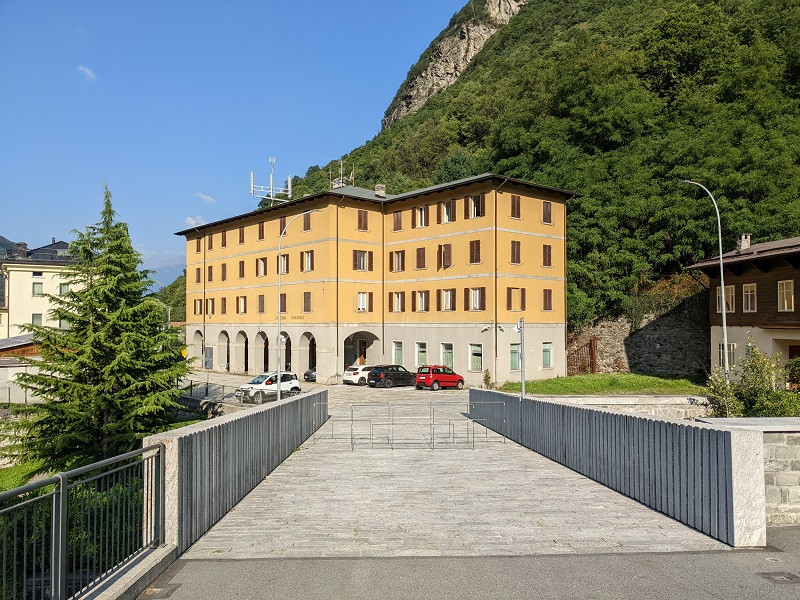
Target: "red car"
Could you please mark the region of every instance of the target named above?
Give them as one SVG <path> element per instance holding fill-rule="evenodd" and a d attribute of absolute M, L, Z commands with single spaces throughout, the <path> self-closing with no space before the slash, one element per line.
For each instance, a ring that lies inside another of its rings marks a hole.
<path fill-rule="evenodd" d="M 464 387 L 464 382 L 463 378 L 448 367 L 440 365 L 426 365 L 428 366 L 419 367 L 416 376 L 416 384 L 417 389 L 422 389 L 426 386 L 435 391 L 442 387 L 454 387 L 460 390 Z"/>

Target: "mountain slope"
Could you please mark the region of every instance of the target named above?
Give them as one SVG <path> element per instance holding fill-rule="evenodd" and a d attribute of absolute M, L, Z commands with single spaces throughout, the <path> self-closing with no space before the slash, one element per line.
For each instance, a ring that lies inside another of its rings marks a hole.
<path fill-rule="evenodd" d="M 391 194 L 488 170 L 582 193 L 569 207 L 568 237 L 569 319 L 573 326 L 597 317 L 630 312 L 655 281 L 679 272 L 685 266 L 716 252 L 716 223 L 710 199 L 679 181 L 686 178 L 702 182 L 715 194 L 722 214 L 725 250 L 731 249 L 738 233 L 752 232 L 754 242 L 800 234 L 800 0 L 724 0 L 689 3 L 672 0 L 538 0 L 529 2 L 488 41 L 452 85 L 342 159 L 355 165 L 358 186 L 384 183 Z M 323 191 L 328 185 L 326 168 L 313 167 L 293 184 L 297 193 Z"/>

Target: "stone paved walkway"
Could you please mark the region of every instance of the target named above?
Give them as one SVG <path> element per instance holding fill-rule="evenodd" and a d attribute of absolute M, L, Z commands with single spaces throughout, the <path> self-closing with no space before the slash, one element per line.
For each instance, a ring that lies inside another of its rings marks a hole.
<path fill-rule="evenodd" d="M 340 388 L 334 393 L 347 395 L 347 400 L 331 399 L 333 419 L 289 458 L 189 550 L 183 559 L 439 556 L 479 556 L 690 551 L 729 549 L 712 539 L 514 443 L 495 436 L 481 439 L 474 450 L 464 444 L 432 451 L 425 444 L 371 449 L 365 438 L 352 449 L 346 423 L 352 403 L 388 401 L 402 407 L 408 425 L 404 430 L 399 419 L 394 430 L 398 439 L 418 436 L 421 443 L 426 437 L 425 419 L 434 400 L 467 399 L 464 394 L 395 389 L 386 391 Z M 438 414 L 457 420 L 459 411 L 450 406 Z M 382 406 L 369 418 L 378 422 L 384 413 Z M 416 420 L 410 411 L 415 401 L 419 406 Z M 330 427 L 337 428 L 332 440 Z"/>

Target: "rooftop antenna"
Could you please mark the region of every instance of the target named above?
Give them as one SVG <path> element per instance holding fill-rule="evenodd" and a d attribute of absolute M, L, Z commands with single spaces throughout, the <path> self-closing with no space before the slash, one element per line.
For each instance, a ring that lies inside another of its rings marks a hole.
<path fill-rule="evenodd" d="M 341 159 L 339 162 L 339 177 L 335 179 L 330 182 L 331 189 L 335 189 L 355 184 L 354 175 L 354 162 L 353 165 L 353 169 L 350 177 L 345 177 L 343 168 L 343 162 Z M 329 180 L 330 178 L 330 165 L 329 167 Z"/>
<path fill-rule="evenodd" d="M 292 199 L 292 176 L 287 177 L 284 187 L 276 188 L 274 184 L 274 169 L 276 162 L 276 157 L 269 157 L 268 161 L 270 165 L 269 186 L 256 185 L 254 172 L 251 171 L 250 178 L 250 194 L 262 200 L 267 200 L 269 207 L 279 204 L 284 203 Z M 286 195 L 288 199 L 275 198 L 276 194 Z"/>

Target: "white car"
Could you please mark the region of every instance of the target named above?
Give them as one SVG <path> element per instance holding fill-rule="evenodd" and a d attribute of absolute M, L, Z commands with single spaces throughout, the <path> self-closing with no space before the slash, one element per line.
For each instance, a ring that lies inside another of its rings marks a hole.
<path fill-rule="evenodd" d="M 372 370 L 373 366 L 357 365 L 353 365 L 346 368 L 342 380 L 344 384 L 366 385 L 369 372 Z"/>
<path fill-rule="evenodd" d="M 236 389 L 234 395 L 244 401 L 250 400 L 261 403 L 270 399 L 275 399 L 278 389 L 276 372 L 264 373 L 256 377 L 249 382 Z M 282 392 L 301 392 L 299 380 L 296 373 L 282 372 L 280 388 Z"/>

